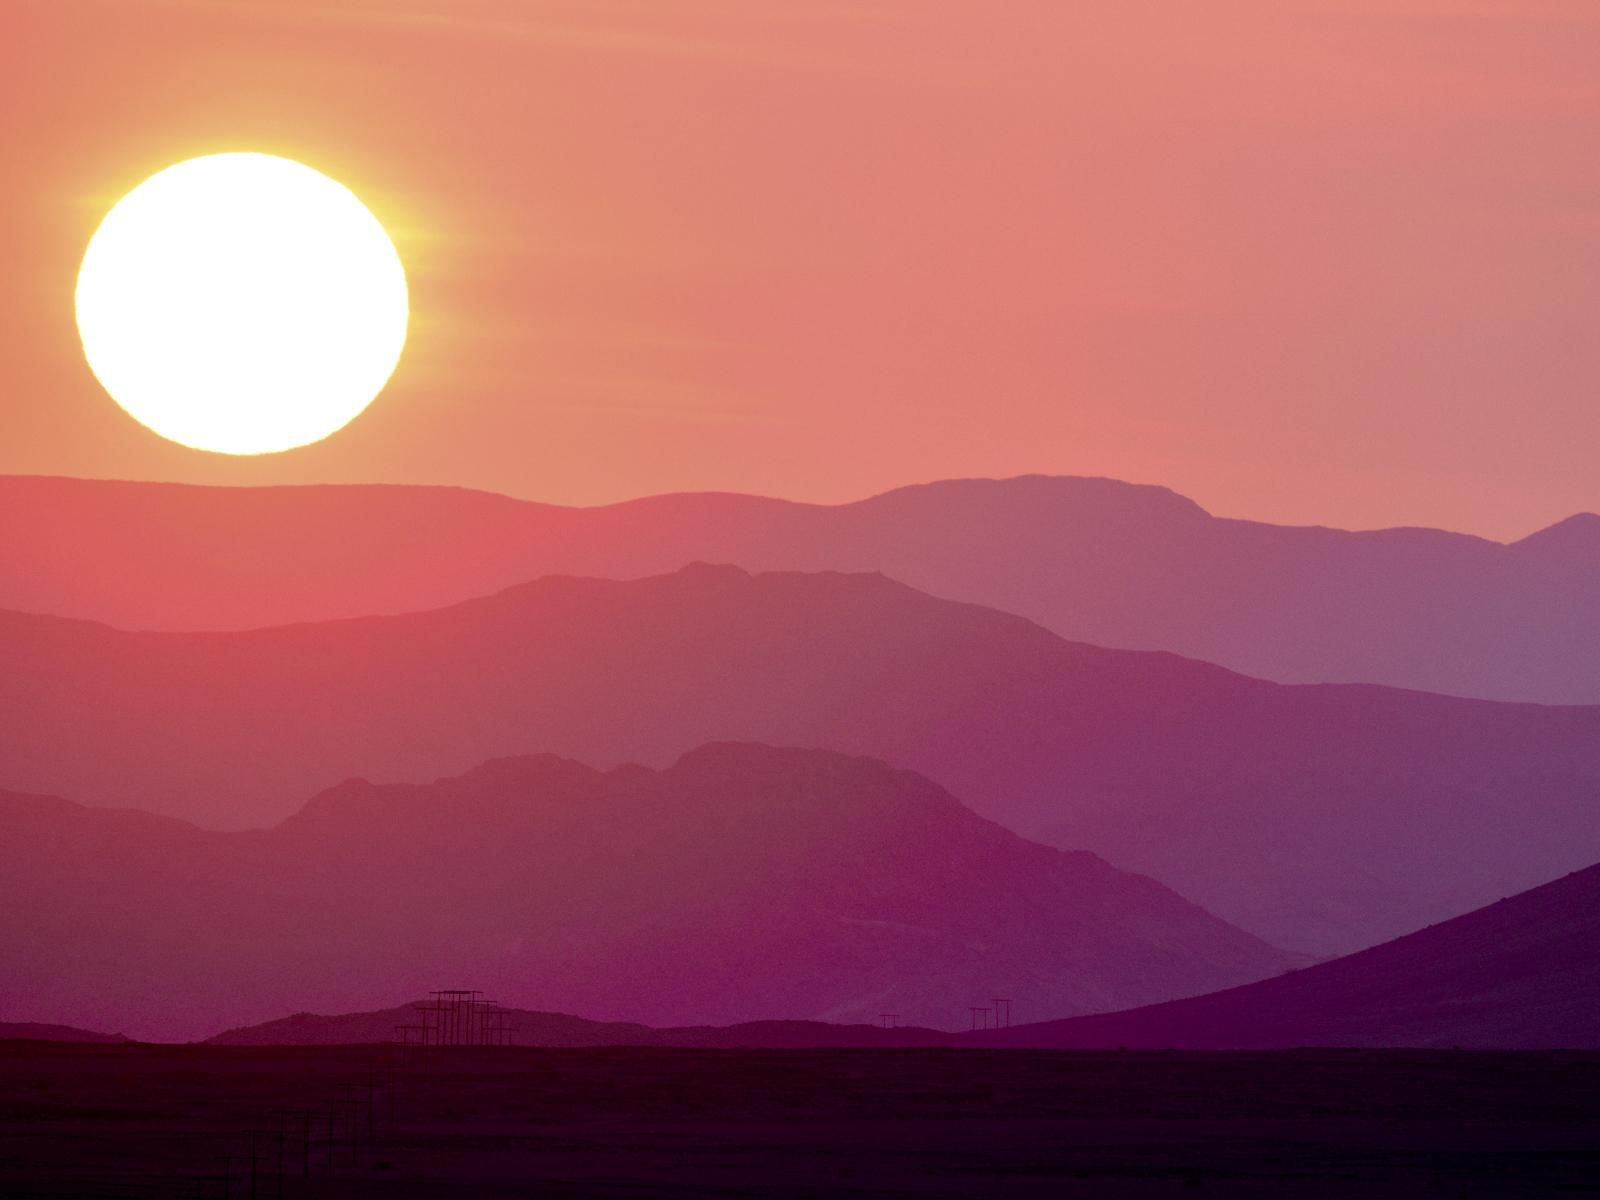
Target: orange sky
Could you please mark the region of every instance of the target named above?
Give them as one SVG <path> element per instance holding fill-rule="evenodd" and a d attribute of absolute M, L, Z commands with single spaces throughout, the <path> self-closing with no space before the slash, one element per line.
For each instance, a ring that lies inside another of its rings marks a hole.
<path fill-rule="evenodd" d="M 1168 483 L 1221 514 L 1359 526 L 1419 522 L 1514 537 L 1600 500 L 1600 7 L 1591 0 L 970 0 L 528 0 L 0 0 L 0 471 L 246 483 L 327 480 L 451 481 L 551 501 L 596 502 L 668 490 L 728 489 L 837 501 L 932 477 L 1049 471 Z M 393 231 L 412 276 L 413 334 L 399 373 L 367 414 L 323 444 L 276 457 L 234 460 L 185 450 L 139 428 L 102 394 L 81 359 L 72 318 L 72 286 L 85 241 L 110 202 L 149 173 L 183 157 L 234 148 L 298 157 L 355 188 Z"/>

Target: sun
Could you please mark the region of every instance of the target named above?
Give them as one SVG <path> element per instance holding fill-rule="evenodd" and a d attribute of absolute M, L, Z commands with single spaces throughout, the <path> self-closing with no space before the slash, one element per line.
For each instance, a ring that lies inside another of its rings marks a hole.
<path fill-rule="evenodd" d="M 76 287 L 76 321 L 89 366 L 111 397 L 134 418 L 161 436 L 194 449 L 236 455 L 271 454 L 318 441 L 343 427 L 366 408 L 384 387 L 398 362 L 406 338 L 409 304 L 404 268 L 393 243 L 377 219 L 348 188 L 300 162 L 261 153 L 225 153 L 189 159 L 156 173 L 132 190 L 109 211 L 87 245 Z"/>

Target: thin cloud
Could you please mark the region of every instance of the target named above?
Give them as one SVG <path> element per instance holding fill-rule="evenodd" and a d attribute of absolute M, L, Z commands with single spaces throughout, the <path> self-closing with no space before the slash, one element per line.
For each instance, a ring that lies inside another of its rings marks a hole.
<path fill-rule="evenodd" d="M 117 8 L 139 7 L 289 24 L 541 42 L 556 47 L 750 65 L 834 69 L 881 64 L 874 53 L 851 44 L 850 35 L 869 30 L 892 34 L 921 24 L 926 10 L 905 2 L 844 0 L 771 0 L 759 6 L 727 0 L 704 0 L 676 5 L 619 0 L 537 4 L 364 2 L 352 0 L 342 4 L 311 3 L 306 0 L 139 0 L 139 4 L 119 3 Z M 819 55 L 815 32 L 832 26 L 840 36 L 829 54 Z M 808 37 L 803 51 L 791 43 L 792 34 Z"/>

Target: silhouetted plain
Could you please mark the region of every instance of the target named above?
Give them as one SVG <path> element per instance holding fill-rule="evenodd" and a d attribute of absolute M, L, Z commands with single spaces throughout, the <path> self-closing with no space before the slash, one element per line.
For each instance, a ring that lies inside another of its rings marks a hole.
<path fill-rule="evenodd" d="M 385 1095 L 385 1124 L 378 1136 L 341 1146 L 333 1178 L 314 1177 L 312 1195 L 408 1200 L 439 1197 L 868 1197 L 1170 1198 L 1213 1193 L 1272 1200 L 1282 1197 L 1532 1197 L 1586 1195 L 1600 1166 L 1593 1129 L 1600 1116 L 1600 1061 L 1594 1054 L 1352 1051 L 1240 1054 L 913 1050 L 738 1051 L 654 1049 L 448 1051 L 405 1070 Z M 0 1042 L 0 1190 L 11 1196 L 171 1196 L 189 1173 L 218 1172 L 231 1150 L 235 1195 L 244 1194 L 243 1131 L 271 1129 L 274 1111 L 324 1108 L 373 1063 L 373 1048 L 123 1047 Z"/>

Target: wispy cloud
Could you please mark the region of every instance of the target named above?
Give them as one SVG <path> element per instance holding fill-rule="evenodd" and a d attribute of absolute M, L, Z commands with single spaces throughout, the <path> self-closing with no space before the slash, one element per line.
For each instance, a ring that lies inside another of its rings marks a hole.
<path fill-rule="evenodd" d="M 684 0 L 675 4 L 656 0 L 552 0 L 511 3 L 500 0 L 345 0 L 329 3 L 306 0 L 79 0 L 90 5 L 101 3 L 121 9 L 176 10 L 269 23 L 539 42 L 562 48 L 749 64 L 838 69 L 863 61 L 850 35 L 870 32 L 891 35 L 926 22 L 928 8 L 905 0 L 766 0 L 758 5 L 739 0 Z M 832 52 L 818 54 L 817 31 L 836 31 Z"/>

